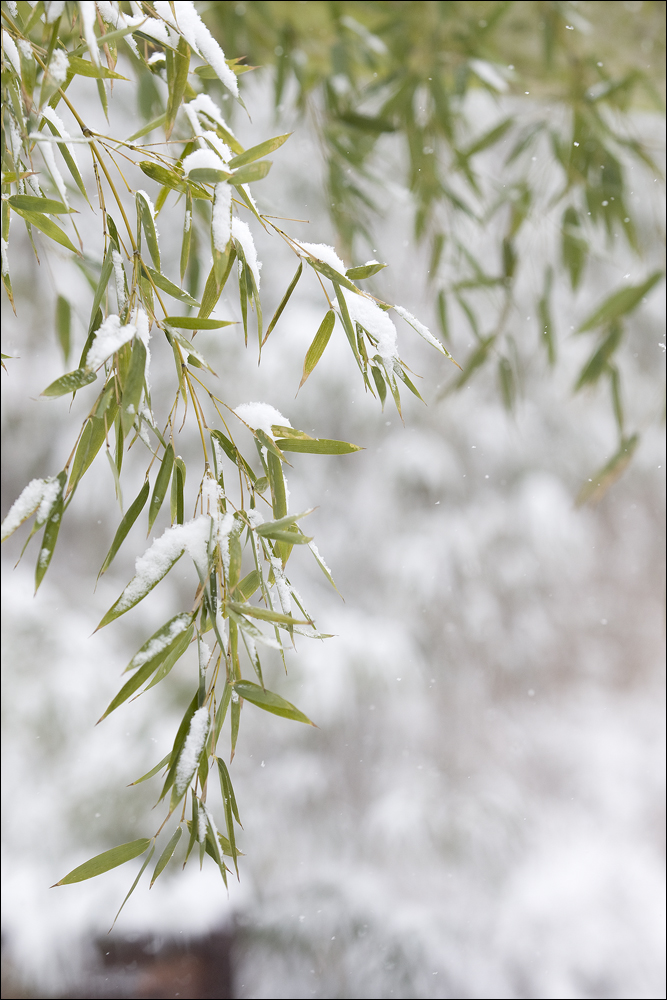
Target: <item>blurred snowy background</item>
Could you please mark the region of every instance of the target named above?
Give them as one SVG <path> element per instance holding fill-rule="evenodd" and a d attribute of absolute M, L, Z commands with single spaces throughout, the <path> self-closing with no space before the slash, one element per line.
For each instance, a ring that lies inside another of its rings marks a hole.
<path fill-rule="evenodd" d="M 663 997 L 663 710 L 664 599 L 663 304 L 657 290 L 634 318 L 622 360 L 631 428 L 643 436 L 629 470 L 595 508 L 574 508 L 578 487 L 615 450 L 614 416 L 600 393 L 572 395 L 571 386 L 591 345 L 569 332 L 608 291 L 594 264 L 578 300 L 555 297 L 561 363 L 550 373 L 539 340 L 531 273 L 526 271 L 515 333 L 527 358 L 515 414 L 503 409 L 492 373 L 482 372 L 462 391 L 437 401 L 455 371 L 405 327 L 400 332 L 400 353 L 418 374 L 427 407 L 405 394 L 404 421 L 363 393 L 347 344 L 338 329 L 315 373 L 295 400 L 304 355 L 324 312 L 317 283 L 304 280 L 268 343 L 260 369 L 237 330 L 198 334 L 231 405 L 258 399 L 274 404 L 298 428 L 363 444 L 366 451 L 338 459 L 295 455 L 289 479 L 292 510 L 318 506 L 308 524 L 346 602 L 332 591 L 315 563 L 296 553 L 289 567 L 319 627 L 336 638 L 298 645 L 286 681 L 274 663 L 266 680 L 316 721 L 318 730 L 274 719 L 246 704 L 232 772 L 243 823 L 241 881 L 226 894 L 212 865 L 165 874 L 150 892 L 140 885 L 109 938 L 105 933 L 136 871 L 131 864 L 85 884 L 47 888 L 90 855 L 152 831 L 153 787 L 125 788 L 166 753 L 193 683 L 187 658 L 164 684 L 94 728 L 129 657 L 154 629 L 188 602 L 191 585 L 175 573 L 125 620 L 91 637 L 91 631 L 130 577 L 134 558 L 145 546 L 139 525 L 95 592 L 92 585 L 119 519 L 109 470 L 100 456 L 79 489 L 44 585 L 33 600 L 33 548 L 14 571 L 23 536 L 3 547 L 3 721 L 5 730 L 3 935 L 8 979 L 2 996 L 469 997 L 586 998 Z M 37 265 L 15 226 L 13 276 L 20 317 L 5 316 L 4 352 L 18 357 L 3 377 L 3 514 L 30 477 L 56 474 L 72 447 L 68 403 L 37 398 L 62 368 L 52 324 L 57 291 L 71 298 L 84 323 L 88 299 L 82 276 L 63 259 Z M 100 961 L 114 941 L 185 941 L 222 929 L 232 940 L 233 993 L 197 992 L 194 986 L 142 986 L 136 963 L 112 974 Z M 315 140 L 302 125 L 274 159 L 272 205 L 256 193 L 264 210 L 312 221 L 287 227 L 298 238 L 331 243 Z M 426 286 L 426 262 L 411 244 L 408 194 L 390 183 L 376 255 L 390 264 L 375 286 L 435 328 Z M 655 225 L 663 210 L 647 170 L 636 167 L 634 197 L 646 258 L 615 256 L 620 273 L 637 283 L 663 255 Z M 250 221 L 264 267 L 261 287 L 269 316 L 294 270 L 293 258 Z M 260 78 L 247 93 L 256 135 L 274 134 Z M 536 258 L 556 227 L 547 215 L 527 226 L 521 253 Z M 160 217 L 163 252 L 177 260 L 179 209 Z M 464 318 L 452 311 L 453 356 L 467 354 L 469 339 Z M 154 399 L 173 364 L 156 341 L 153 366 Z M 126 503 L 136 494 L 144 474 L 139 462 L 127 466 Z M 661 122 L 645 115 L 634 126 L 658 146 Z M 216 312 L 239 319 L 232 292 Z M 479 121 L 500 113 L 480 96 Z M 119 90 L 113 114 L 132 115 Z M 195 453 L 196 441 L 184 440 L 181 453 Z M 86 412 L 82 391 L 73 408 Z"/>

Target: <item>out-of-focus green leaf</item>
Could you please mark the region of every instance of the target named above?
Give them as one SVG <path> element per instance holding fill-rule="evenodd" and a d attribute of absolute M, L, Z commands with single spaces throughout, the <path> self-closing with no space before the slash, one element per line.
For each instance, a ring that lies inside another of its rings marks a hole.
<path fill-rule="evenodd" d="M 150 838 L 141 838 L 106 851 L 76 868 L 54 885 L 58 886 L 82 881 L 104 873 L 125 863 L 143 854 L 148 848 L 151 842 Z"/>
<path fill-rule="evenodd" d="M 69 300 L 59 294 L 56 303 L 56 314 L 55 319 L 57 336 L 64 356 L 65 364 L 68 361 L 71 348 L 71 306 Z"/>
<path fill-rule="evenodd" d="M 276 715 L 313 726 L 315 725 L 308 717 L 293 705 L 278 695 L 265 689 L 250 681 L 241 680 L 234 683 L 233 688 L 239 696 L 264 710 Z"/>
<path fill-rule="evenodd" d="M 603 373 L 607 370 L 609 359 L 618 347 L 622 339 L 623 329 L 621 323 L 612 323 L 609 331 L 592 355 L 584 367 L 575 385 L 575 392 L 588 384 L 595 384 Z"/>
<path fill-rule="evenodd" d="M 628 438 L 622 440 L 619 449 L 606 465 L 582 486 L 576 501 L 578 506 L 588 503 L 596 503 L 601 500 L 611 485 L 622 475 L 632 458 L 640 439 L 639 435 L 635 434 Z"/>
<path fill-rule="evenodd" d="M 498 379 L 501 391 L 501 395 L 505 408 L 509 411 L 513 410 L 516 393 L 515 379 L 511 364 L 507 358 L 501 357 L 498 364 Z"/>
<path fill-rule="evenodd" d="M 578 328 L 577 333 L 586 332 L 604 324 L 617 319 L 633 311 L 663 276 L 663 271 L 655 271 L 646 281 L 639 285 L 625 287 L 612 294 L 596 309 L 588 317 Z"/>

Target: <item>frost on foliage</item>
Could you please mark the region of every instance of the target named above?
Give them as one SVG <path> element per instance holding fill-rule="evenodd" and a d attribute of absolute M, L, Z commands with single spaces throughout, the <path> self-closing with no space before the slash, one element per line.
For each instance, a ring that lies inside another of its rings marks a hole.
<path fill-rule="evenodd" d="M 177 28 L 194 51 L 201 55 L 212 68 L 221 81 L 234 96 L 238 96 L 238 84 L 235 75 L 226 62 L 223 50 L 202 21 L 191 2 L 181 2 L 175 5 L 176 16 L 174 17 L 171 4 L 163 0 L 155 0 L 155 10 L 170 25 Z"/>
<path fill-rule="evenodd" d="M 37 523 L 44 523 L 49 517 L 60 492 L 60 485 L 57 479 L 53 478 L 46 479 L 33 479 L 25 488 L 9 510 L 1 525 L 1 540 L 3 541 L 13 533 L 20 525 L 37 510 Z"/>
<path fill-rule="evenodd" d="M 260 271 L 262 264 L 258 261 L 256 250 L 251 232 L 247 224 L 235 216 L 232 221 L 232 234 L 236 240 L 240 243 L 248 266 L 252 272 L 257 290 L 259 291 L 260 285 Z"/>
<path fill-rule="evenodd" d="M 167 529 L 135 563 L 135 575 L 123 592 L 116 605 L 117 613 L 121 614 L 140 601 L 167 573 L 176 560 L 187 550 L 200 573 L 205 576 L 208 568 L 208 546 L 211 530 L 211 518 L 207 515 L 203 515 L 182 525 L 175 525 Z"/>
<path fill-rule="evenodd" d="M 18 50 L 15 43 L 11 37 L 6 31 L 2 30 L 2 48 L 14 71 L 20 76 L 20 59 Z"/>
<path fill-rule="evenodd" d="M 48 170 L 54 182 L 56 188 L 64 205 L 69 208 L 68 198 L 64 180 L 56 164 L 53 147 L 47 136 L 38 138 L 39 147 Z"/>
<path fill-rule="evenodd" d="M 230 185 L 222 181 L 215 186 L 212 214 L 212 237 L 214 248 L 222 254 L 225 250 L 230 240 L 232 229 L 231 219 L 232 191 Z"/>
<path fill-rule="evenodd" d="M 0 247 L 2 267 L 2 276 L 9 276 L 8 247 L 9 246 L 8 241 L 3 238 L 0 238 Z"/>
<path fill-rule="evenodd" d="M 137 328 L 134 324 L 121 325 L 119 315 L 112 314 L 102 323 L 98 330 L 94 341 L 86 356 L 85 367 L 92 370 L 96 369 L 114 353 L 137 334 Z"/>
<path fill-rule="evenodd" d="M 261 429 L 270 439 L 275 439 L 272 429 L 273 425 L 291 427 L 290 421 L 275 408 L 269 404 L 258 402 L 251 402 L 238 405 L 234 411 L 246 424 L 254 430 Z"/>
<path fill-rule="evenodd" d="M 63 122 L 54 110 L 47 106 L 42 110 L 42 117 L 52 123 L 60 137 L 70 141 L 71 137 L 65 127 Z M 78 166 L 74 145 L 73 143 L 67 141 L 66 146 L 76 166 Z"/>
<path fill-rule="evenodd" d="M 274 574 L 276 588 L 283 613 L 287 615 L 291 614 L 291 597 L 290 588 L 283 571 L 281 558 L 271 557 L 271 563 Z"/>
<path fill-rule="evenodd" d="M 128 666 L 128 670 L 137 668 L 155 657 L 165 649 L 181 634 L 188 628 L 191 622 L 191 616 L 184 612 L 172 621 L 168 630 L 162 634 L 152 639 L 141 649 L 137 652 Z"/>
<path fill-rule="evenodd" d="M 177 764 L 175 784 L 177 793 L 180 794 L 185 790 L 195 771 L 208 734 L 209 724 L 209 715 L 208 708 L 204 706 L 196 710 L 192 718 L 188 734 Z"/>

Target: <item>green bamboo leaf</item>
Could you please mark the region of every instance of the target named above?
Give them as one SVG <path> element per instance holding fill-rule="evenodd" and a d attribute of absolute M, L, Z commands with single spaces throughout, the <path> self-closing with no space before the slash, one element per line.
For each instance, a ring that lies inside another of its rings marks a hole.
<path fill-rule="evenodd" d="M 238 818 L 238 811 L 235 800 L 231 782 L 227 768 L 223 760 L 216 757 L 218 768 L 221 793 L 223 801 L 228 839 L 230 846 L 236 870 L 238 876 L 237 853 L 234 826 L 234 818 Z"/>
<path fill-rule="evenodd" d="M 190 613 L 184 612 L 173 617 L 163 625 L 144 643 L 133 657 L 125 669 L 125 674 L 155 660 L 159 663 L 166 657 L 176 644 L 189 629 L 192 622 L 192 617 Z"/>
<path fill-rule="evenodd" d="M 312 537 L 307 537 L 301 533 L 276 530 L 265 532 L 262 537 L 268 538 L 272 540 L 280 541 L 290 545 L 297 544 L 308 544 L 313 540 Z"/>
<path fill-rule="evenodd" d="M 578 328 L 577 333 L 586 332 L 597 327 L 614 320 L 633 311 L 663 276 L 663 271 L 655 271 L 642 285 L 624 287 L 611 295 L 595 310 L 587 318 Z"/>
<path fill-rule="evenodd" d="M 235 186 L 239 186 L 247 183 L 251 183 L 262 179 L 267 175 L 270 170 L 272 165 L 271 161 L 263 160 L 262 161 L 251 163 L 236 170 L 232 176 L 228 178 L 228 183 Z"/>
<path fill-rule="evenodd" d="M 144 265 L 146 271 L 150 276 L 156 286 L 163 291 L 187 305 L 194 307 L 199 307 L 199 302 L 173 282 L 158 271 L 148 265 Z M 176 318 L 172 317 L 167 321 L 171 322 Z"/>
<path fill-rule="evenodd" d="M 280 438 L 275 442 L 282 451 L 314 454 L 333 455 L 350 454 L 364 449 L 360 446 L 343 441 L 324 439 L 315 439 L 305 440 Z"/>
<path fill-rule="evenodd" d="M 169 760 L 171 755 L 169 752 L 163 759 L 148 772 L 131 783 L 128 787 L 144 782 L 154 776 L 165 767 Z"/>
<path fill-rule="evenodd" d="M 188 190 L 188 185 L 191 189 L 194 197 L 212 200 L 212 195 L 204 189 L 198 186 L 193 186 L 188 184 L 182 176 L 175 171 L 165 167 L 152 161 L 140 161 L 138 165 L 142 171 L 153 180 L 162 185 L 184 193 Z"/>
<path fill-rule="evenodd" d="M 514 406 L 516 390 L 514 375 L 510 362 L 507 358 L 501 357 L 498 364 L 498 378 L 501 391 L 501 396 L 506 409 L 511 412 Z"/>
<path fill-rule="evenodd" d="M 213 374 L 216 374 L 213 369 L 203 355 L 193 347 L 192 343 L 168 325 L 165 320 L 165 329 L 169 331 L 169 334 L 173 341 L 181 347 L 184 351 L 188 360 L 188 363 L 193 364 L 193 357 L 199 363 L 198 367 L 202 367 Z"/>
<path fill-rule="evenodd" d="M 90 204 L 86 188 L 75 160 L 70 151 L 65 143 L 58 143 L 57 145 L 70 173 L 76 184 L 86 201 Z M 42 121 L 45 122 L 52 134 L 58 138 L 62 138 L 60 132 L 55 124 L 47 117 L 43 117 Z"/>
<path fill-rule="evenodd" d="M 189 189 L 186 195 L 186 201 L 184 223 L 180 262 L 180 271 L 181 283 L 183 280 L 188 266 L 192 236 L 192 216 L 193 204 L 191 191 Z M 196 302 L 193 298 L 192 302 Z"/>
<path fill-rule="evenodd" d="M 143 838 L 121 845 L 96 856 L 73 870 L 61 880 L 54 885 L 58 886 L 82 881 L 95 877 L 121 865 L 139 856 L 145 852 L 151 843 L 150 838 Z"/>
<path fill-rule="evenodd" d="M 113 541 L 100 570 L 98 577 L 102 575 L 107 570 L 114 558 L 126 537 L 145 505 L 149 494 L 149 482 L 147 478 L 144 482 L 138 495 L 122 519 Z"/>
<path fill-rule="evenodd" d="M 216 304 L 230 274 L 234 262 L 237 256 L 235 247 L 233 241 L 228 256 L 227 265 L 219 285 L 216 276 L 216 269 L 214 264 L 209 274 L 202 297 L 202 301 L 198 317 L 205 318 L 209 316 Z"/>
<path fill-rule="evenodd" d="M 337 289 L 341 286 L 357 294 L 361 294 L 360 290 L 343 274 L 337 271 L 328 264 L 308 255 L 307 261 L 311 267 L 333 282 Z M 339 299 L 343 296 L 339 295 Z"/>
<path fill-rule="evenodd" d="M 386 267 L 387 267 L 387 264 L 375 262 L 355 267 L 346 270 L 345 274 L 347 278 L 354 280 L 362 280 L 374 275 Z"/>
<path fill-rule="evenodd" d="M 335 288 L 340 311 L 340 316 L 347 338 L 360 370 L 362 370 L 362 366 L 354 327 L 353 327 L 348 308 L 341 288 L 336 283 Z"/>
<path fill-rule="evenodd" d="M 242 698 L 262 709 L 276 715 L 313 726 L 315 725 L 310 719 L 293 705 L 281 697 L 267 690 L 252 682 L 242 680 L 234 682 L 233 687 L 237 694 Z"/>
<path fill-rule="evenodd" d="M 287 508 L 284 477 L 280 460 L 270 451 L 267 454 L 267 468 L 269 481 L 271 489 L 272 503 L 274 518 L 278 519 L 286 515 Z"/>
<path fill-rule="evenodd" d="M 623 329 L 621 323 L 612 323 L 609 331 L 587 362 L 584 366 L 575 385 L 574 392 L 579 391 L 584 385 L 596 383 L 602 374 L 608 371 L 608 364 L 609 360 L 620 344 L 622 339 Z"/>
<path fill-rule="evenodd" d="M 174 666 L 185 652 L 191 643 L 194 632 L 194 627 L 192 624 L 188 629 L 179 636 L 166 652 L 167 654 L 161 661 L 156 672 L 151 680 L 146 687 L 144 693 L 161 682 L 169 673 Z"/>
<path fill-rule="evenodd" d="M 153 844 L 137 876 L 133 882 L 118 911 L 115 917 L 110 931 L 112 930 L 125 905 L 137 886 L 144 872 L 148 866 L 155 852 L 155 844 Z"/>
<path fill-rule="evenodd" d="M 235 321 L 226 321 L 199 317 L 175 316 L 166 316 L 164 322 L 177 329 L 182 329 L 195 331 L 219 329 L 231 325 L 235 325 Z M 194 305 L 199 305 L 195 301 Z"/>
<path fill-rule="evenodd" d="M 124 436 L 128 435 L 134 424 L 139 408 L 144 385 L 145 368 L 147 355 L 145 346 L 140 338 L 136 337 L 132 348 L 130 364 L 122 394 L 121 403 L 121 417 Z"/>
<path fill-rule="evenodd" d="M 306 624 L 312 624 L 307 620 L 294 619 L 291 615 L 287 615 L 265 608 L 251 605 L 246 603 L 242 604 L 234 601 L 228 601 L 226 605 L 238 614 L 244 615 L 266 621 L 290 625 L 295 624 L 303 625 Z"/>
<path fill-rule="evenodd" d="M 67 76 L 70 78 L 76 75 L 103 80 L 110 79 L 127 80 L 129 79 L 113 71 L 102 65 L 96 66 L 77 56 L 70 54 L 68 55 L 69 63 Z"/>
<path fill-rule="evenodd" d="M 171 477 L 174 461 L 174 452 L 172 444 L 169 443 L 163 457 L 161 465 L 156 480 L 149 507 L 148 530 L 149 534 L 164 500 Z"/>
<path fill-rule="evenodd" d="M 96 373 L 83 368 L 80 368 L 72 372 L 66 374 L 57 379 L 48 386 L 42 393 L 43 396 L 52 397 L 57 397 L 77 390 L 93 382 L 97 379 Z"/>
<path fill-rule="evenodd" d="M 277 520 L 262 523 L 255 529 L 257 534 L 262 536 L 267 535 L 276 530 L 280 530 L 289 526 L 313 512 L 314 508 L 313 508 L 297 514 L 289 514 Z"/>
<path fill-rule="evenodd" d="M 181 36 L 176 50 L 166 50 L 167 60 L 167 81 L 169 93 L 165 125 L 165 135 L 168 140 L 171 134 L 178 110 L 180 106 L 187 83 L 191 52 L 186 40 Z"/>
<path fill-rule="evenodd" d="M 186 468 L 182 458 L 178 457 L 175 460 L 175 464 L 172 476 L 172 483 L 170 503 L 172 523 L 184 524 L 184 486 L 186 475 Z"/>
<path fill-rule="evenodd" d="M 101 447 L 106 435 L 106 427 L 104 419 L 99 417 L 92 417 L 87 420 L 79 442 L 71 470 L 68 490 L 68 494 L 72 492 L 95 458 Z"/>
<path fill-rule="evenodd" d="M 261 583 L 261 577 L 259 572 L 255 569 L 245 576 L 236 586 L 233 591 L 236 598 L 245 604 L 257 590 Z"/>
<path fill-rule="evenodd" d="M 302 378 L 298 388 L 301 388 L 319 361 L 328 343 L 335 324 L 336 314 L 334 310 L 330 309 L 326 314 L 306 354 L 304 362 Z"/>
<path fill-rule="evenodd" d="M 485 133 L 471 145 L 463 155 L 466 160 L 473 156 L 499 141 L 511 127 L 515 121 L 514 117 L 509 117 Z"/>
<path fill-rule="evenodd" d="M 149 122 L 129 137 L 126 141 L 127 143 L 131 143 L 157 129 L 164 125 L 167 119 L 167 115 L 166 112 Z"/>
<path fill-rule="evenodd" d="M 229 166 L 233 169 L 240 167 L 255 161 L 269 154 L 278 148 L 289 138 L 292 133 L 287 133 L 265 141 L 232 158 L 229 162 Z"/>
<path fill-rule="evenodd" d="M 161 661 L 159 656 L 150 660 L 140 667 L 122 687 L 118 693 L 112 700 L 98 721 L 98 724 L 135 693 L 141 686 L 157 669 Z"/>
<path fill-rule="evenodd" d="M 47 236 L 74 253 L 80 256 L 80 252 L 74 247 L 69 238 L 61 228 L 45 215 L 35 212 L 23 210 L 15 207 L 14 210 L 18 214 L 28 223 L 41 231 Z"/>
<path fill-rule="evenodd" d="M 15 195 L 9 197 L 7 200 L 10 206 L 18 211 L 36 212 L 46 214 L 66 214 L 72 211 L 67 206 L 58 201 L 42 197 L 23 195 Z"/>
<path fill-rule="evenodd" d="M 205 167 L 199 167 L 191 170 L 188 175 L 188 179 L 199 184 L 217 184 L 226 181 L 232 176 L 230 172 L 223 168 Z"/>
<path fill-rule="evenodd" d="M 181 837 L 183 830 L 181 826 L 177 828 L 164 849 L 157 863 L 152 876 L 149 888 L 151 888 L 159 876 L 166 867 L 172 857 Z"/>
<path fill-rule="evenodd" d="M 260 428 L 256 428 L 254 434 L 257 440 L 262 447 L 266 448 L 269 453 L 281 461 L 286 461 L 281 450 L 272 439 Z"/>
<path fill-rule="evenodd" d="M 303 264 L 300 260 L 297 270 L 280 303 L 266 331 L 266 333 L 262 342 L 262 346 L 265 344 L 269 336 L 275 327 L 291 296 L 298 282 L 303 270 Z"/>
<path fill-rule="evenodd" d="M 154 220 L 152 212 L 147 200 L 143 193 L 138 191 L 136 195 L 137 212 L 144 230 L 149 251 L 154 264 L 159 272 L 161 266 L 159 248 Z"/>

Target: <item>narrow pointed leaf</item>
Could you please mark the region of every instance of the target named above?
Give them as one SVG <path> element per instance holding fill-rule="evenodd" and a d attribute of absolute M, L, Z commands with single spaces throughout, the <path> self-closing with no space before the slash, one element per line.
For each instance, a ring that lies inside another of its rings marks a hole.
<path fill-rule="evenodd" d="M 241 680 L 234 683 L 234 689 L 241 698 L 272 714 L 276 715 L 313 726 L 314 724 L 308 717 L 293 705 L 278 695 L 263 688 L 253 682 Z"/>
<path fill-rule="evenodd" d="M 227 606 L 237 613 L 262 620 L 290 625 L 295 624 L 311 624 L 306 619 L 302 620 L 294 618 L 290 615 L 286 615 L 263 607 L 255 606 L 246 603 L 242 604 L 234 601 L 228 601 Z"/>
<path fill-rule="evenodd" d="M 303 264 L 300 260 L 297 270 L 280 303 L 266 331 L 262 344 L 266 343 L 269 336 L 275 327 L 291 296 L 298 282 L 303 270 Z"/>
<path fill-rule="evenodd" d="M 45 215 L 31 211 L 27 211 L 14 207 L 14 211 L 22 217 L 28 223 L 41 231 L 47 236 L 52 239 L 57 243 L 76 254 L 80 254 L 80 252 L 72 243 L 64 231 L 55 223 Z"/>
<path fill-rule="evenodd" d="M 142 394 L 144 387 L 144 380 L 146 360 L 147 355 L 145 346 L 141 339 L 136 337 L 132 349 L 130 365 L 123 390 L 121 402 L 121 415 L 124 436 L 128 435 L 133 425 L 139 409 Z"/>
<path fill-rule="evenodd" d="M 177 329 L 194 330 L 208 330 L 219 329 L 231 325 L 235 325 L 235 321 L 227 321 L 197 317 L 175 316 L 166 316 L 164 322 Z M 194 305 L 199 305 L 195 301 Z"/>
<path fill-rule="evenodd" d="M 76 370 L 60 377 L 50 384 L 42 393 L 43 396 L 52 397 L 57 397 L 77 390 L 95 381 L 97 377 L 96 373 L 84 368 L 80 368 Z"/>
<path fill-rule="evenodd" d="M 150 532 L 156 519 L 165 497 L 171 477 L 174 461 L 174 452 L 171 443 L 169 443 L 165 452 L 156 480 L 149 507 L 148 532 Z"/>
<path fill-rule="evenodd" d="M 152 259 L 155 266 L 159 271 L 161 266 L 159 249 L 155 224 L 150 206 L 143 194 L 137 192 L 136 196 L 137 210 L 146 238 L 147 245 Z"/>
<path fill-rule="evenodd" d="M 656 271 L 641 285 L 625 287 L 616 292 L 609 297 L 579 326 L 577 333 L 586 332 L 629 313 L 634 310 L 648 293 L 663 276 L 663 271 Z"/>
<path fill-rule="evenodd" d="M 103 574 L 111 564 L 128 533 L 144 507 L 149 494 L 150 488 L 148 478 L 144 482 L 138 495 L 126 513 L 121 522 L 109 550 L 101 567 L 99 575 Z"/>
<path fill-rule="evenodd" d="M 289 138 L 292 133 L 287 133 L 265 141 L 232 158 L 229 162 L 229 166 L 234 169 L 248 164 L 269 154 L 278 148 Z"/>
<path fill-rule="evenodd" d="M 270 170 L 272 165 L 271 161 L 263 160 L 262 161 L 251 163 L 236 170 L 232 176 L 228 178 L 228 183 L 235 186 L 239 186 L 247 183 L 251 183 L 262 179 L 267 175 Z"/>
<path fill-rule="evenodd" d="M 163 291 L 187 305 L 199 308 L 199 302 L 182 289 L 159 272 L 147 265 L 144 265 L 148 273 L 156 286 Z M 172 322 L 172 325 L 179 325 L 172 321 L 178 317 L 171 317 L 167 321 Z"/>
<path fill-rule="evenodd" d="M 56 884 L 57 886 L 79 882 L 95 877 L 138 857 L 146 851 L 152 841 L 148 838 L 141 838 L 114 848 L 96 856 L 73 870 Z"/>
<path fill-rule="evenodd" d="M 153 844 L 137 876 L 133 882 L 118 911 L 114 919 L 111 929 L 112 930 L 125 905 L 136 888 L 144 872 L 148 866 L 155 852 L 155 844 Z"/>
<path fill-rule="evenodd" d="M 326 314 L 305 356 L 302 378 L 298 388 L 301 388 L 319 361 L 328 343 L 335 324 L 336 314 L 332 308 Z"/>
<path fill-rule="evenodd" d="M 354 444 L 342 441 L 326 439 L 318 439 L 304 440 L 288 438 L 278 438 L 276 442 L 281 451 L 328 455 L 337 455 L 350 454 L 364 449 Z"/>
<path fill-rule="evenodd" d="M 35 212 L 49 214 L 68 214 L 71 210 L 61 202 L 43 197 L 23 195 L 15 195 L 9 197 L 7 201 L 12 208 L 29 212 Z"/>
<path fill-rule="evenodd" d="M 169 752 L 163 759 L 148 772 L 135 781 L 131 782 L 129 787 L 143 782 L 154 776 L 167 765 L 171 755 Z"/>
<path fill-rule="evenodd" d="M 185 90 L 187 83 L 190 60 L 190 48 L 185 39 L 181 35 L 177 49 L 168 53 L 167 66 L 167 79 L 169 91 L 165 125 L 166 138 L 169 139 Z"/>
<path fill-rule="evenodd" d="M 345 273 L 346 277 L 352 280 L 362 280 L 374 275 L 386 267 L 387 267 L 387 264 L 379 263 L 373 263 L 347 269 Z"/>
<path fill-rule="evenodd" d="M 151 888 L 159 876 L 166 867 L 174 853 L 182 835 L 183 829 L 180 825 L 177 828 L 164 849 L 157 863 L 152 876 L 149 888 Z"/>

